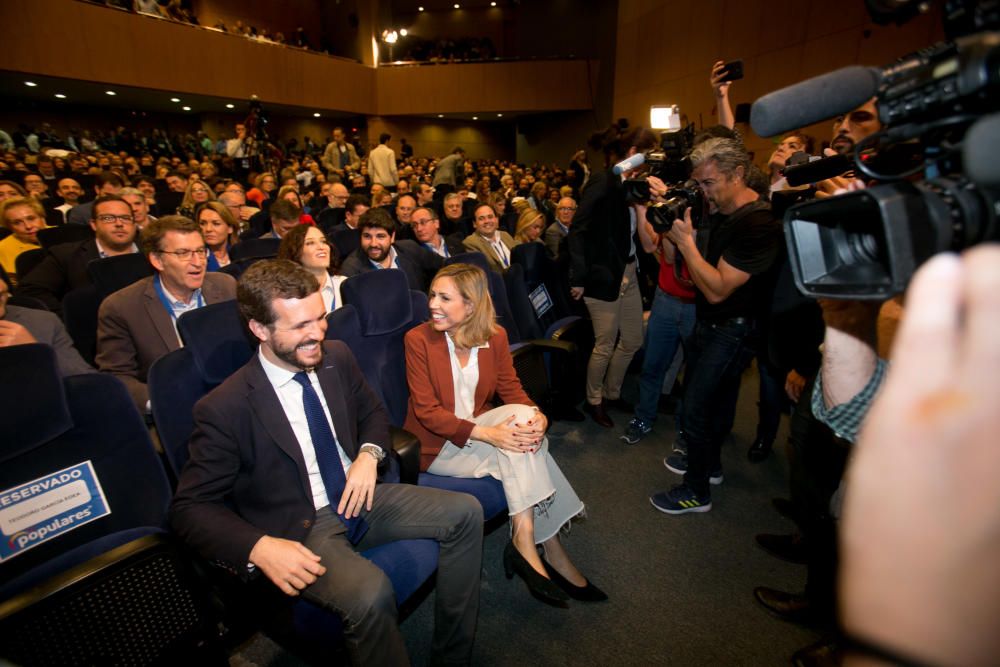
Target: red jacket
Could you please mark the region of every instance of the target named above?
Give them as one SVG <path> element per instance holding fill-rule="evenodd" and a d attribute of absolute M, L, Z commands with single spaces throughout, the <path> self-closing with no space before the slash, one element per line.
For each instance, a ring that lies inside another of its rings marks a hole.
<path fill-rule="evenodd" d="M 406 367 L 410 396 L 404 428 L 418 437 L 421 443 L 421 469 L 426 470 L 434 460 L 447 440 L 461 447 L 466 444 L 475 425 L 471 421 L 460 419 L 455 415 L 454 387 L 447 341 L 443 332 L 434 331 L 428 322 L 411 329 L 405 337 Z M 506 331 L 500 326 L 488 342 L 489 347 L 478 350 L 479 381 L 476 388 L 474 414 L 477 416 L 496 407 L 490 402 L 495 393 L 504 404 L 535 405 L 524 391 L 514 369 Z"/>

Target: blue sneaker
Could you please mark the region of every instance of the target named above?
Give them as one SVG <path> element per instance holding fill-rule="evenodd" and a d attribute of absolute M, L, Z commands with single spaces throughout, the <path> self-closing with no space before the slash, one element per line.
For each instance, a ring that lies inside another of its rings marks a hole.
<path fill-rule="evenodd" d="M 680 454 L 673 454 L 664 458 L 663 462 L 666 468 L 675 474 L 682 475 L 686 474 L 687 470 L 687 456 Z M 710 484 L 715 485 L 721 485 L 724 480 L 723 472 L 721 468 L 710 473 L 709 480 Z"/>
<path fill-rule="evenodd" d="M 624 434 L 619 438 L 628 444 L 633 445 L 637 443 L 646 435 L 652 431 L 652 425 L 638 418 L 633 418 L 627 426 Z"/>
<path fill-rule="evenodd" d="M 710 495 L 698 496 L 687 486 L 682 484 L 674 487 L 669 491 L 657 493 L 650 497 L 650 502 L 657 510 L 669 514 L 680 514 L 692 512 L 707 512 L 711 510 L 712 506 Z"/>

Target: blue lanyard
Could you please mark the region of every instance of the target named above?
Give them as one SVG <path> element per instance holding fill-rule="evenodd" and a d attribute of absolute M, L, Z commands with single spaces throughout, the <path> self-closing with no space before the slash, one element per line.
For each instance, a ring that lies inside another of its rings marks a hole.
<path fill-rule="evenodd" d="M 159 274 L 154 277 L 154 287 L 161 302 L 164 306 L 172 319 L 176 320 L 177 316 L 171 303 L 162 287 Z M 197 307 L 201 308 L 204 304 L 201 292 L 199 289 L 197 299 Z"/>

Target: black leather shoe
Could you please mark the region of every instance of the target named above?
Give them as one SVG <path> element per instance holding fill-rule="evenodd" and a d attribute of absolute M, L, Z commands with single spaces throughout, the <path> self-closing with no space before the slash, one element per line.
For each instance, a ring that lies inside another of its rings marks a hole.
<path fill-rule="evenodd" d="M 764 461 L 770 456 L 772 449 L 772 443 L 767 442 L 760 438 L 758 438 L 752 444 L 747 453 L 748 460 L 752 463 L 758 463 Z"/>
<path fill-rule="evenodd" d="M 537 572 L 517 550 L 512 542 L 508 542 L 503 555 L 504 568 L 507 579 L 512 579 L 515 573 L 522 578 L 533 596 L 549 605 L 562 608 L 568 608 L 568 595 L 554 583 Z"/>
<path fill-rule="evenodd" d="M 560 574 L 543 558 L 542 562 L 550 579 L 569 595 L 573 600 L 588 602 L 607 601 L 608 597 L 605 593 L 595 586 L 588 579 L 586 586 L 580 587 L 567 580 Z"/>
<path fill-rule="evenodd" d="M 786 498 L 777 497 L 772 499 L 772 504 L 776 511 L 782 516 L 797 523 L 798 521 L 798 511 L 793 501 Z"/>
<path fill-rule="evenodd" d="M 620 397 L 616 399 L 606 399 L 603 401 L 605 408 L 614 408 L 630 415 L 634 413 L 634 406 Z"/>
<path fill-rule="evenodd" d="M 825 638 L 795 652 L 792 656 L 792 662 L 795 667 L 838 667 L 842 664 L 843 652 L 841 645 L 835 639 Z"/>
<path fill-rule="evenodd" d="M 808 564 L 807 550 L 802 535 L 795 533 L 786 535 L 764 534 L 755 535 L 755 542 L 768 554 L 787 562 L 798 564 Z"/>
<path fill-rule="evenodd" d="M 812 606 L 805 595 L 789 593 L 766 587 L 756 587 L 754 591 L 754 595 L 758 602 L 770 611 L 784 620 L 797 623 L 810 623 L 816 620 Z"/>
<path fill-rule="evenodd" d="M 606 411 L 603 403 L 595 405 L 585 402 L 582 410 L 593 419 L 597 424 L 605 428 L 614 428 L 614 423 L 608 415 Z"/>

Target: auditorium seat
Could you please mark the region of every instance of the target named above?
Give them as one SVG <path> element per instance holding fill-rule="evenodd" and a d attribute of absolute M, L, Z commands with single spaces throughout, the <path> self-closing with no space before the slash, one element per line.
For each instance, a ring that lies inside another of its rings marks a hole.
<path fill-rule="evenodd" d="M 42 229 L 37 234 L 38 241 L 43 248 L 47 249 L 59 244 L 83 241 L 91 239 L 95 236 L 93 229 L 88 225 L 64 225 Z"/>
<path fill-rule="evenodd" d="M 233 245 L 230 249 L 229 254 L 231 262 L 235 263 L 248 259 L 263 259 L 276 257 L 281 240 L 276 238 L 249 238 Z"/>
<path fill-rule="evenodd" d="M 140 253 L 131 253 L 92 260 L 87 265 L 87 271 L 101 301 L 117 291 L 153 274 L 154 270 L 146 256 Z"/>
<path fill-rule="evenodd" d="M 35 497 L 20 502 L 25 513 L 34 512 L 38 519 L 19 519 L 8 510 L 4 523 L 6 549 L 0 570 L 0 645 L 5 659 L 14 664 L 140 664 L 163 663 L 225 664 L 225 656 L 219 647 L 216 618 L 203 587 L 182 551 L 165 529 L 170 489 L 142 419 L 119 379 L 99 373 L 59 378 L 53 349 L 43 344 L 0 348 L 0 395 L 19 397 L 18 408 L 0 412 L 0 488 L 11 494 L 32 490 Z"/>

